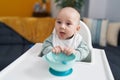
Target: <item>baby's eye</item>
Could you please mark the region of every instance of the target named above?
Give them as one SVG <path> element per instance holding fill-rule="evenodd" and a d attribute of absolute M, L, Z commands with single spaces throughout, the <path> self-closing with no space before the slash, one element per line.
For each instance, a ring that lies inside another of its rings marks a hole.
<path fill-rule="evenodd" d="M 70 23 L 66 23 L 68 26 L 72 24 Z"/>
<path fill-rule="evenodd" d="M 58 24 L 61 24 L 61 21 L 57 21 Z"/>

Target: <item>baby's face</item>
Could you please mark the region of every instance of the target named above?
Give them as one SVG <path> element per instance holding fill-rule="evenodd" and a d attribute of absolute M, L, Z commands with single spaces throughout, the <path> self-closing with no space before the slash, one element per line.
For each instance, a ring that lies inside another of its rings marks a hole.
<path fill-rule="evenodd" d="M 76 33 L 79 27 L 78 21 L 78 17 L 74 12 L 68 11 L 64 10 L 66 11 L 61 11 L 58 15 L 56 19 L 55 26 L 56 32 L 59 38 L 64 40 L 67 39 Z"/>

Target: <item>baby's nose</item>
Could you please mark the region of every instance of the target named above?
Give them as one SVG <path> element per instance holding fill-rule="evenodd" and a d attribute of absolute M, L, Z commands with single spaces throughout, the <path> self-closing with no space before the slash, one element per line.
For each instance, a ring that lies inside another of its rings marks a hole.
<path fill-rule="evenodd" d="M 65 25 L 63 23 L 61 26 L 61 29 L 65 29 Z"/>

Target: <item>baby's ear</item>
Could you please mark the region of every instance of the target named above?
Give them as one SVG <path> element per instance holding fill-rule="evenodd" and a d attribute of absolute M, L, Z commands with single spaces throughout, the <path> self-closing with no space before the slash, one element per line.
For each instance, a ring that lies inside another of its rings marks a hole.
<path fill-rule="evenodd" d="M 80 25 L 78 25 L 76 29 L 78 32 L 80 29 Z"/>

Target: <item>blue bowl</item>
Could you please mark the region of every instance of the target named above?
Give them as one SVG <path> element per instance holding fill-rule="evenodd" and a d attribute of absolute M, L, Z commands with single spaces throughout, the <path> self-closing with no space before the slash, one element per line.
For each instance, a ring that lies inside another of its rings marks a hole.
<path fill-rule="evenodd" d="M 67 71 L 71 69 L 72 69 L 73 66 L 75 62 L 76 58 L 77 57 L 73 54 L 69 55 L 67 55 L 63 53 L 55 54 L 51 52 L 43 56 L 48 63 L 50 68 L 51 68 L 56 71 L 62 72 Z"/>

